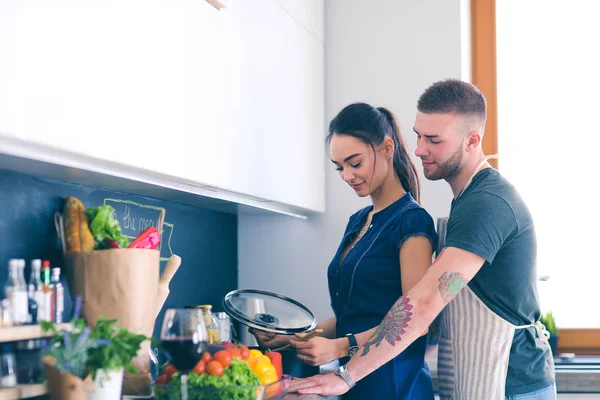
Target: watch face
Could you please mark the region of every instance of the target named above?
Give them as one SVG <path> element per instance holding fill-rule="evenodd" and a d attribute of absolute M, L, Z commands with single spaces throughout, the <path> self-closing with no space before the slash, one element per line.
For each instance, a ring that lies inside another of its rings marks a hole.
<path fill-rule="evenodd" d="M 348 357 L 352 358 L 356 353 L 358 351 L 359 347 L 354 346 L 350 348 L 348 352 Z"/>

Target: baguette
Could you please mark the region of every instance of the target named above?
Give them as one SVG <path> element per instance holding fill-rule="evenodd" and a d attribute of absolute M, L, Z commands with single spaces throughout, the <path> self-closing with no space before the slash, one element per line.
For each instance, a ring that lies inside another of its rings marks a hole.
<path fill-rule="evenodd" d="M 93 236 L 89 227 L 88 219 L 85 213 L 85 209 L 80 200 L 72 196 L 71 196 L 66 199 L 63 211 L 64 219 L 64 232 L 67 252 L 88 252 L 93 250 L 95 244 Z"/>

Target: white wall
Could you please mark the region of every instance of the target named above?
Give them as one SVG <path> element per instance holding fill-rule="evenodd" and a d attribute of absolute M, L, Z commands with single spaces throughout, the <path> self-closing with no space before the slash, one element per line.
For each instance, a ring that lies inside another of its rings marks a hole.
<path fill-rule="evenodd" d="M 410 153 L 414 153 L 416 138 L 412 131 L 417 99 L 424 89 L 436 80 L 448 77 L 469 77 L 468 70 L 463 68 L 464 53 L 469 51 L 461 35 L 470 30 L 461 29 L 461 20 L 468 20 L 468 0 L 431 0 L 416 2 L 384 0 L 375 3 L 362 0 L 325 0 L 325 121 L 323 121 L 323 139 L 329 122 L 341 108 L 351 102 L 362 101 L 390 108 L 398 116 Z M 339 243 L 349 216 L 368 203 L 363 199 L 358 199 L 327 162 L 326 213 L 305 221 L 283 216 L 241 215 L 238 222 L 239 276 L 239 288 L 255 288 L 273 291 L 292 297 L 308 306 L 320 320 L 331 316 L 326 276 L 326 269 Z M 423 180 L 423 204 L 435 218 L 448 215 L 451 195 L 446 182 L 430 182 Z"/>

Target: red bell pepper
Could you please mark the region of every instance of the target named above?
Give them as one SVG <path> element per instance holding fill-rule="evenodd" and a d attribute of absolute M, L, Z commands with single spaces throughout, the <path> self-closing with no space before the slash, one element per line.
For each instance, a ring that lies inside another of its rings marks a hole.
<path fill-rule="evenodd" d="M 157 228 L 149 227 L 140 233 L 131 243 L 128 247 L 129 248 L 151 249 L 155 249 L 159 246 L 161 241 L 160 234 Z"/>
<path fill-rule="evenodd" d="M 279 352 L 270 351 L 266 353 L 266 355 L 271 361 L 271 362 L 275 368 L 277 375 L 278 379 L 282 379 L 282 356 L 280 352 Z"/>

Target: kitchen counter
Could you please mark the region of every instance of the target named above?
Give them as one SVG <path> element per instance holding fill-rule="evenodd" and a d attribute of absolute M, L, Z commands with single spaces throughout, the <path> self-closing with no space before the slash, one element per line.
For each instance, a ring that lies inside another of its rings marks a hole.
<path fill-rule="evenodd" d="M 559 358 L 556 359 L 556 368 L 555 375 L 557 390 L 558 393 L 600 393 L 600 356 L 597 363 L 592 363 L 584 356 L 579 356 L 567 363 Z M 425 358 L 430 369 L 434 388 L 437 392 L 437 352 L 432 352 Z"/>

